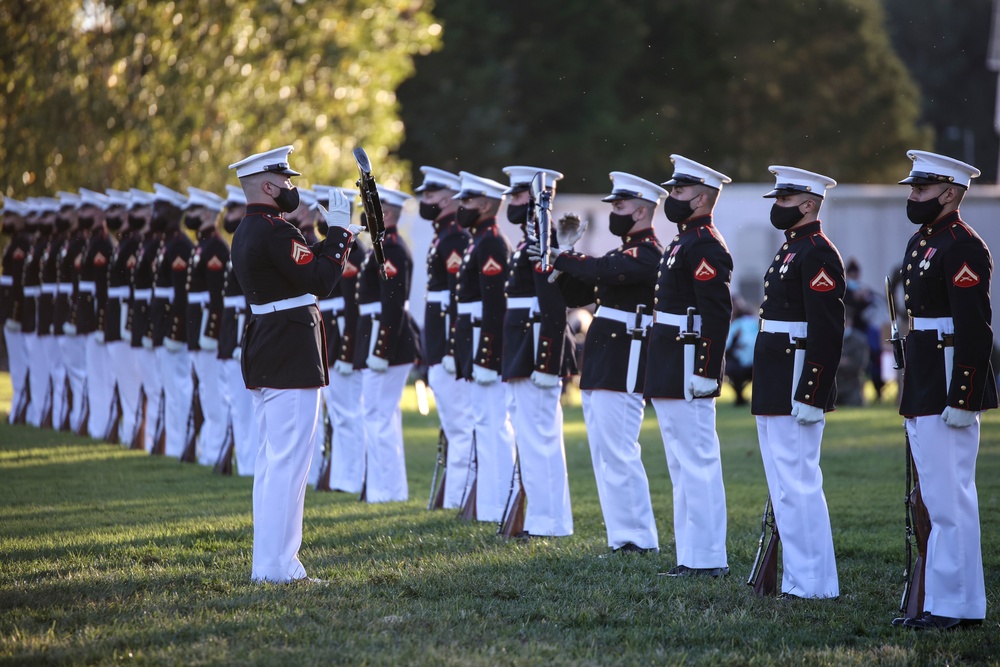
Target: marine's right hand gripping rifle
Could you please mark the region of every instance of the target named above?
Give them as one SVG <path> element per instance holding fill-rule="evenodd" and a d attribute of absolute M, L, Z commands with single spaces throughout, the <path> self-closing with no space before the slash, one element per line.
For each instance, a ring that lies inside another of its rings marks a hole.
<path fill-rule="evenodd" d="M 353 152 L 359 171 L 359 178 L 356 184 L 359 190 L 365 215 L 365 222 L 372 244 L 374 257 L 379 267 L 380 274 L 383 280 L 387 279 L 383 246 L 385 231 L 383 212 L 374 177 L 371 172 L 371 163 L 364 149 L 360 147 L 356 147 Z"/>
<path fill-rule="evenodd" d="M 927 544 L 931 525 L 928 513 L 920 492 L 918 474 L 913 461 L 909 435 L 904 423 L 904 434 L 906 446 L 906 492 L 904 498 L 905 522 L 905 554 L 904 587 L 900 603 L 901 619 L 919 617 L 923 611 L 924 593 L 924 580 Z M 891 336 L 888 340 L 892 346 L 894 358 L 894 368 L 905 372 L 905 351 L 904 340 L 899 335 L 894 299 L 890 278 L 886 276 L 885 285 Z M 916 541 L 918 554 L 915 563 L 912 552 L 914 538 Z"/>
<path fill-rule="evenodd" d="M 774 595 L 777 591 L 777 580 L 778 546 L 780 542 L 780 538 L 777 528 L 770 495 L 768 495 L 761 520 L 761 535 L 756 556 L 747 585 L 751 586 L 754 593 L 759 596 L 765 596 Z"/>

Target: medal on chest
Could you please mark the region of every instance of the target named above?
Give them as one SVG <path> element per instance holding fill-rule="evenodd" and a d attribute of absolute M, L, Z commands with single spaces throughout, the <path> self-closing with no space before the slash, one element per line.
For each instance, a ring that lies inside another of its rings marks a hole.
<path fill-rule="evenodd" d="M 673 246 L 669 255 L 666 261 L 666 266 L 668 269 L 673 268 L 676 261 L 677 255 L 681 247 L 678 245 Z"/>
<path fill-rule="evenodd" d="M 783 275 L 787 273 L 794 257 L 796 253 L 788 253 L 784 258 L 781 266 L 779 269 L 779 274 Z"/>
<path fill-rule="evenodd" d="M 936 253 L 936 248 L 931 247 L 926 250 L 924 256 L 918 264 L 921 269 L 925 271 L 930 268 L 930 261 Z"/>

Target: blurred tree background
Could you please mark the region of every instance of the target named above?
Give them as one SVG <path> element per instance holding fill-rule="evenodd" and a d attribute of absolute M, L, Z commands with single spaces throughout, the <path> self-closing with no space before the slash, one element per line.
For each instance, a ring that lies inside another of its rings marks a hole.
<path fill-rule="evenodd" d="M 390 185 L 410 186 L 421 163 L 499 178 L 505 164 L 536 164 L 566 171 L 565 192 L 604 192 L 610 170 L 631 171 L 655 180 L 670 174 L 670 152 L 705 161 L 741 181 L 766 181 L 768 163 L 791 163 L 833 175 L 842 182 L 896 182 L 906 148 L 934 149 L 968 159 L 984 169 L 984 181 L 996 181 L 997 137 L 991 126 L 997 78 L 985 68 L 993 0 L 661 0 L 480 3 L 449 0 L 0 0 L 0 192 L 14 196 L 49 193 L 57 189 L 199 185 L 218 191 L 233 179 L 225 166 L 248 154 L 292 142 L 303 183 L 351 184 L 356 176 L 350 149 L 363 144 L 377 165 L 376 177 Z"/>

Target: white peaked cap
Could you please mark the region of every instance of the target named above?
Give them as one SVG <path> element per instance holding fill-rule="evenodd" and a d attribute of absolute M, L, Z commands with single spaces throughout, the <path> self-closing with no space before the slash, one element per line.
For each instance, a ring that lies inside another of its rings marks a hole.
<path fill-rule="evenodd" d="M 837 186 L 837 182 L 832 178 L 816 173 L 793 167 L 773 165 L 767 168 L 777 178 L 774 188 L 762 197 L 770 198 L 801 193 L 807 193 L 825 198 L 826 190 Z"/>
<path fill-rule="evenodd" d="M 230 165 L 228 169 L 236 169 L 236 174 L 239 179 L 257 173 L 268 172 L 290 176 L 300 176 L 299 172 L 292 170 L 289 166 L 288 155 L 294 150 L 293 146 L 289 145 L 252 155 Z"/>
<path fill-rule="evenodd" d="M 247 205 L 247 200 L 242 187 L 236 185 L 228 184 L 226 185 L 227 193 L 227 197 L 225 201 L 226 205 Z"/>
<path fill-rule="evenodd" d="M 165 186 L 159 183 L 154 183 L 154 201 L 161 201 L 175 206 L 179 208 L 183 209 L 186 203 L 188 198 L 183 194 Z"/>
<path fill-rule="evenodd" d="M 134 188 L 130 188 L 129 192 L 131 199 L 131 206 L 136 207 L 147 205 L 152 205 L 155 200 L 155 196 L 152 193 Z"/>
<path fill-rule="evenodd" d="M 52 212 L 57 212 L 60 208 L 60 201 L 55 198 L 54 197 L 42 197 L 32 197 L 28 199 L 29 209 L 41 214 Z"/>
<path fill-rule="evenodd" d="M 300 200 L 301 204 L 306 206 L 309 209 L 314 208 L 318 200 L 318 193 L 312 189 L 301 187 L 296 187 L 299 193 Z"/>
<path fill-rule="evenodd" d="M 481 196 L 494 199 L 502 199 L 506 186 L 496 181 L 478 176 L 461 170 L 460 174 L 461 182 L 460 191 L 452 198 L 458 200 L 472 198 Z"/>
<path fill-rule="evenodd" d="M 105 210 L 109 207 L 109 198 L 104 194 L 85 188 L 81 188 L 79 193 L 80 197 L 80 207 L 90 205 Z"/>
<path fill-rule="evenodd" d="M 79 195 L 77 194 L 65 191 L 60 191 L 56 193 L 56 198 L 58 201 L 59 208 L 72 206 L 73 207 L 79 207 L 81 199 Z"/>
<path fill-rule="evenodd" d="M 2 213 L 6 214 L 21 215 L 25 215 L 28 209 L 25 203 L 10 197 L 4 197 L 3 204 Z"/>
<path fill-rule="evenodd" d="M 919 184 L 948 183 L 961 186 L 967 189 L 971 183 L 971 179 L 981 176 L 980 170 L 973 166 L 961 161 L 942 155 L 919 150 L 909 150 L 906 155 L 914 162 L 911 171 L 907 178 L 899 182 L 899 184 Z"/>
<path fill-rule="evenodd" d="M 189 186 L 188 191 L 189 197 L 183 209 L 189 209 L 196 206 L 200 206 L 213 211 L 221 211 L 224 207 L 226 202 L 223 198 L 212 192 L 198 188 Z"/>
<path fill-rule="evenodd" d="M 675 167 L 671 179 L 660 185 L 667 186 L 703 185 L 721 190 L 723 184 L 731 183 L 732 179 L 724 174 L 699 163 L 677 154 L 671 154 L 670 158 Z"/>
<path fill-rule="evenodd" d="M 505 190 L 503 194 L 511 194 L 525 190 L 530 188 L 531 183 L 537 173 L 541 172 L 545 174 L 546 186 L 552 186 L 557 181 L 563 178 L 563 174 L 555 170 L 526 166 L 507 166 L 502 171 L 510 177 L 510 187 Z"/>
<path fill-rule="evenodd" d="M 461 189 L 461 177 L 457 175 L 438 168 L 427 166 L 421 166 L 420 169 L 424 176 L 424 180 L 422 184 L 413 191 L 418 194 L 428 190 L 432 191 L 436 190 L 445 189 L 457 192 Z"/>
<path fill-rule="evenodd" d="M 130 192 L 113 189 L 107 189 L 106 194 L 108 198 L 108 209 L 116 205 L 120 205 L 128 208 L 131 204 L 132 198 Z"/>
<path fill-rule="evenodd" d="M 624 172 L 614 171 L 609 174 L 612 184 L 612 193 L 601 201 L 610 202 L 625 199 L 639 198 L 659 204 L 662 198 L 668 194 L 666 190 L 652 182 Z"/>
<path fill-rule="evenodd" d="M 377 185 L 378 194 L 382 204 L 391 206 L 402 207 L 406 201 L 413 198 L 412 196 L 407 193 L 401 191 L 388 188 L 381 185 Z"/>

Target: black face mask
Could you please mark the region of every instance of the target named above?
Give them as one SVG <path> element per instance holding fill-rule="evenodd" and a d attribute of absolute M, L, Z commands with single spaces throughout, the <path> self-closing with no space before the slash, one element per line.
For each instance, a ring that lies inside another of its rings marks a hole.
<path fill-rule="evenodd" d="M 509 205 L 507 209 L 507 220 L 514 224 L 521 226 L 526 225 L 529 204 L 525 203 L 526 204 L 514 205 Z"/>
<path fill-rule="evenodd" d="M 664 203 L 664 211 L 666 216 L 671 222 L 678 223 L 682 222 L 690 218 L 694 211 L 690 200 L 682 200 L 671 197 L 667 197 Z"/>
<path fill-rule="evenodd" d="M 60 216 L 56 218 L 55 224 L 55 228 L 58 233 L 62 233 L 68 231 L 71 226 L 71 219 L 64 217 Z"/>
<path fill-rule="evenodd" d="M 296 187 L 290 188 L 279 188 L 280 191 L 278 196 L 274 198 L 276 204 L 279 209 L 286 213 L 290 213 L 296 210 L 299 205 L 299 194 Z"/>
<path fill-rule="evenodd" d="M 190 214 L 185 216 L 184 220 L 184 224 L 186 228 L 192 231 L 196 231 L 201 228 L 202 222 L 201 218 Z"/>
<path fill-rule="evenodd" d="M 78 217 L 78 228 L 82 230 L 88 230 L 92 228 L 95 221 L 95 217 L 89 216 L 91 217 Z"/>
<path fill-rule="evenodd" d="M 770 223 L 777 229 L 783 231 L 789 229 L 799 222 L 804 218 L 805 214 L 800 211 L 800 206 L 783 207 L 774 202 L 770 214 Z"/>
<path fill-rule="evenodd" d="M 926 225 L 934 222 L 940 216 L 944 206 L 939 200 L 940 197 L 920 202 L 907 199 L 906 212 L 908 218 L 913 224 L 920 225 Z"/>
<path fill-rule="evenodd" d="M 129 214 L 128 217 L 128 226 L 130 230 L 135 231 L 141 230 L 145 224 L 145 219 L 141 216 Z"/>
<path fill-rule="evenodd" d="M 150 223 L 149 228 L 151 232 L 158 233 L 165 231 L 169 221 L 166 215 L 154 213 Z"/>
<path fill-rule="evenodd" d="M 470 209 L 459 206 L 456 215 L 456 220 L 459 226 L 463 228 L 469 228 L 474 226 L 479 219 L 480 215 L 480 211 L 477 209 Z"/>
<path fill-rule="evenodd" d="M 433 221 L 436 220 L 441 213 L 441 208 L 440 204 L 431 204 L 423 202 L 420 202 L 419 207 L 419 214 L 422 219 Z"/>
<path fill-rule="evenodd" d="M 123 224 L 123 220 L 121 216 L 115 216 L 106 218 L 106 225 L 109 231 L 116 232 L 122 228 Z"/>
<path fill-rule="evenodd" d="M 631 214 L 618 214 L 613 212 L 609 214 L 609 230 L 614 236 L 623 237 L 627 235 L 635 223 Z"/>

